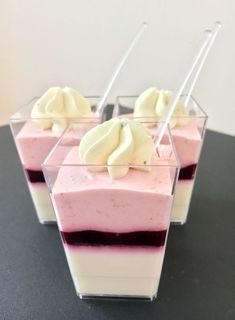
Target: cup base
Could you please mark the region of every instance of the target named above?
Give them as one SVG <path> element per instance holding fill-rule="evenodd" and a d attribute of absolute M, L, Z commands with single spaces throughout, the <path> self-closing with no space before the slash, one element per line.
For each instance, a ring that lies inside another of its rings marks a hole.
<path fill-rule="evenodd" d="M 39 223 L 45 225 L 57 225 L 57 222 L 55 221 L 50 221 L 40 220 L 39 218 Z"/>
<path fill-rule="evenodd" d="M 171 221 L 171 223 L 170 224 L 175 226 L 179 225 L 177 226 L 181 226 L 185 224 L 187 222 L 185 221 Z"/>
<path fill-rule="evenodd" d="M 81 294 L 77 292 L 77 296 L 81 299 L 86 300 L 84 299 L 105 300 L 135 300 L 148 301 L 152 301 L 156 299 L 157 298 L 157 294 L 156 294 L 153 296 L 141 296 L 117 295 L 110 295 L 106 294 L 98 295 L 87 295 Z"/>

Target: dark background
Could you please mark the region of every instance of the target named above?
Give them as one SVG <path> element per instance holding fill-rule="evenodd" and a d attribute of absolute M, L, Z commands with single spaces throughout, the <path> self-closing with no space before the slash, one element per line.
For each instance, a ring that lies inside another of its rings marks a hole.
<path fill-rule="evenodd" d="M 207 130 L 188 221 L 186 225 L 171 227 L 157 300 L 153 301 L 81 300 L 76 296 L 59 236 L 56 226 L 43 226 L 38 223 L 11 135 L 9 126 L 0 128 L 0 320 L 39 320 L 82 319 L 86 320 L 113 319 L 157 319 L 192 320 L 217 319 L 221 320 L 235 319 L 235 256 L 234 252 L 235 234 L 235 138 Z"/>

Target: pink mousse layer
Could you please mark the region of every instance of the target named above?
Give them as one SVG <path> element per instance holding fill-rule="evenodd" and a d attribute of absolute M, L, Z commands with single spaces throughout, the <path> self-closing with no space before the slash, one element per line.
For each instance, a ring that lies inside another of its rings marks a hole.
<path fill-rule="evenodd" d="M 198 160 L 199 160 L 200 152 L 202 144 L 202 139 L 201 134 L 198 128 L 197 119 L 189 119 L 188 124 L 181 126 L 177 126 L 171 130 L 171 132 L 174 143 L 176 150 L 180 163 L 181 168 L 188 166 L 192 164 L 197 164 Z M 127 114 L 119 116 L 121 118 L 133 118 L 133 114 Z M 156 128 L 150 128 L 150 132 L 154 135 L 156 134 Z"/>
<path fill-rule="evenodd" d="M 55 144 L 61 135 L 61 131 L 56 133 L 50 130 L 45 130 L 41 129 L 39 125 L 35 122 L 29 119 L 24 125 L 16 137 L 16 142 L 19 149 L 24 166 L 29 169 L 36 170 L 41 170 L 41 165 L 45 159 L 51 149 Z"/>
<path fill-rule="evenodd" d="M 176 127 L 171 130 L 174 143 L 181 167 L 185 167 L 192 164 L 197 164 L 198 160 L 199 160 L 200 152 L 202 144 L 202 138 L 197 126 L 196 122 L 192 120 L 193 121 L 189 121 L 186 125 Z"/>
<path fill-rule="evenodd" d="M 112 180 L 107 172 L 93 173 L 89 172 L 84 166 L 70 166 L 66 167 L 61 167 L 52 190 L 58 220 L 58 224 L 61 231 L 67 232 L 83 230 L 92 230 L 114 232 L 146 231 L 151 230 L 155 231 L 167 229 L 169 224 L 172 201 L 172 185 L 169 168 L 165 167 L 158 167 L 148 172 L 138 170 L 130 169 L 127 175 L 120 179 Z M 64 162 L 66 164 L 79 164 L 78 153 L 78 147 L 72 147 Z"/>
<path fill-rule="evenodd" d="M 41 165 L 45 159 L 52 148 L 61 136 L 62 132 L 54 132 L 51 130 L 43 130 L 38 123 L 32 120 L 28 120 L 24 125 L 16 137 L 16 142 L 19 149 L 24 166 L 28 169 L 35 170 L 41 170 Z M 79 140 L 89 128 L 95 125 L 91 123 L 86 123 L 80 125 L 79 135 L 77 135 Z M 96 116 L 97 120 L 98 122 L 98 118 Z M 94 116 L 95 119 L 95 113 Z"/>

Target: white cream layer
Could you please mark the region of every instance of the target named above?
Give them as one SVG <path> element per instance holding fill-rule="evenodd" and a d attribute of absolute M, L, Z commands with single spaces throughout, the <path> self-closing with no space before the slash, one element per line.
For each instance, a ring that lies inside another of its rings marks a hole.
<path fill-rule="evenodd" d="M 125 250 L 113 249 L 105 249 L 103 250 L 99 248 L 83 250 L 70 249 L 65 247 L 66 254 L 76 291 L 80 296 L 87 295 L 135 296 L 152 298 L 156 295 L 159 283 L 164 255 L 164 251 L 162 248 L 155 250 L 144 251 L 144 249 L 129 249 Z"/>
<path fill-rule="evenodd" d="M 56 222 L 56 218 L 54 212 L 50 198 L 50 197 L 46 184 L 42 183 L 28 183 L 29 188 L 31 195 L 36 211 L 38 218 L 41 223 L 45 223 Z"/>
<path fill-rule="evenodd" d="M 175 194 L 172 211 L 171 216 L 171 222 L 176 223 L 184 224 L 186 222 L 189 208 L 193 189 L 194 183 L 194 178 L 193 180 L 185 181 L 181 181 L 179 180 L 176 185 L 176 189 Z"/>

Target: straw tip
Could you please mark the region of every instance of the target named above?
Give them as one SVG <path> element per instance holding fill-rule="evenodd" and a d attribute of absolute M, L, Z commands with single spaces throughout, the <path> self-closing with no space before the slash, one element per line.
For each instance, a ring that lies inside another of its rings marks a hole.
<path fill-rule="evenodd" d="M 205 33 L 208 37 L 211 37 L 212 35 L 212 30 L 208 29 L 207 30 L 206 28 Z"/>
<path fill-rule="evenodd" d="M 218 28 L 221 28 L 222 26 L 222 22 L 220 21 L 216 21 L 215 24 Z"/>
<path fill-rule="evenodd" d="M 144 21 L 142 22 L 142 26 L 147 27 L 148 26 L 148 22 Z"/>

